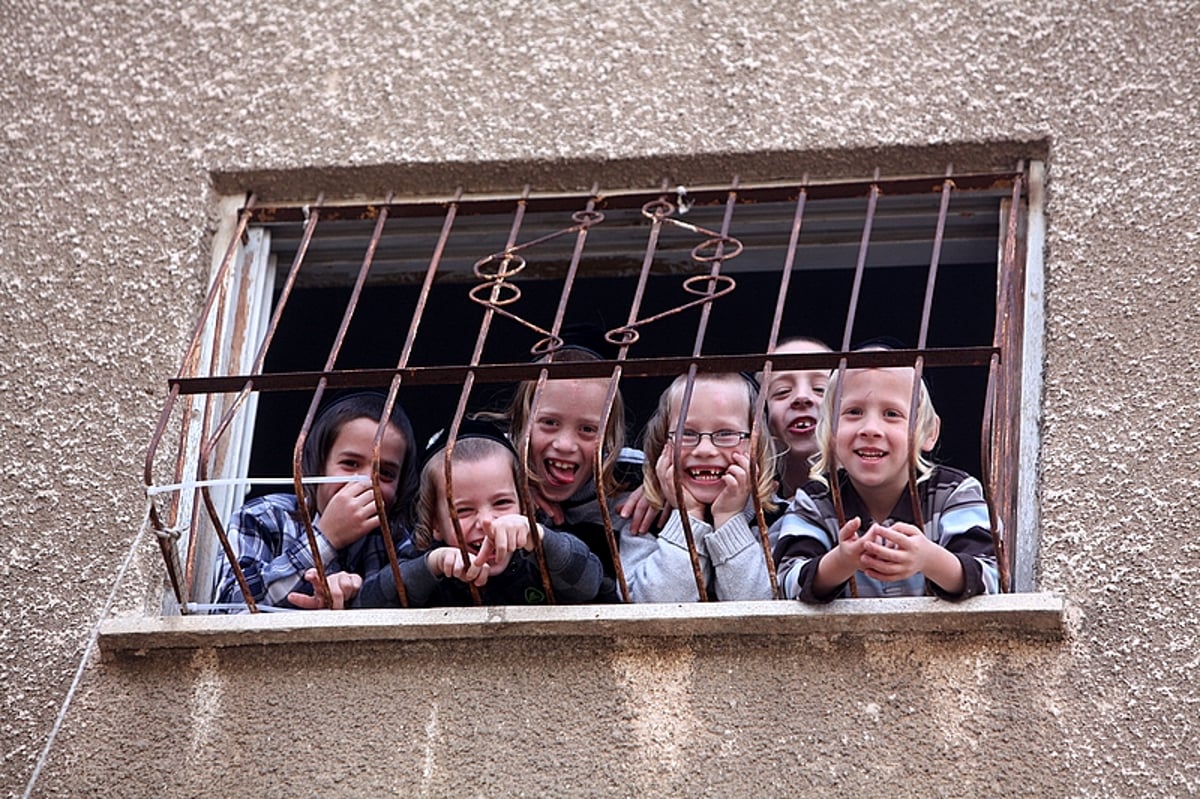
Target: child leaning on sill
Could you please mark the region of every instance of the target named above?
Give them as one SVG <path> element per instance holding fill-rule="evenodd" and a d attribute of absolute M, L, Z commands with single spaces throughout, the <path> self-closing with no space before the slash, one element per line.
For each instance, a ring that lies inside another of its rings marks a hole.
<path fill-rule="evenodd" d="M 909 451 L 908 428 L 915 369 L 909 368 L 858 368 L 845 371 L 840 408 L 832 407 L 838 391 L 836 374 L 825 393 L 818 429 L 820 452 L 813 471 L 819 476 L 796 495 L 786 514 L 773 525 L 778 537 L 774 552 L 780 589 L 786 597 L 821 603 L 849 594 L 848 581 L 854 576 L 858 597 L 920 596 L 929 593 L 952 601 L 999 591 L 999 579 L 986 502 L 979 481 L 964 472 L 930 463 L 924 456 L 936 443 L 941 425 L 924 382 L 920 387 L 914 445 Z M 828 468 L 835 460 L 839 467 L 837 476 L 847 522 L 839 529 L 830 490 Z M 925 528 L 917 528 L 908 485 L 910 466 L 915 463 L 918 473 L 917 491 Z M 831 422 L 837 416 L 836 437 Z"/>

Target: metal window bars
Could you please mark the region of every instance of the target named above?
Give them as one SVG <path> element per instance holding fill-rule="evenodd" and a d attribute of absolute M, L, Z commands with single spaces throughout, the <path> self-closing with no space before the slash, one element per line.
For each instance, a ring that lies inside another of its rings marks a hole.
<path fill-rule="evenodd" d="M 548 379 L 588 377 L 609 380 L 601 430 L 607 429 L 623 381 L 688 375 L 677 430 L 681 433 L 696 376 L 702 372 L 758 371 L 766 384 L 776 369 L 834 368 L 840 376 L 855 366 L 912 366 L 916 372 L 908 437 L 913 442 L 920 378 L 929 367 L 986 367 L 988 376 L 981 428 L 981 470 L 1003 590 L 1010 590 L 1018 452 L 1013 410 L 1019 406 L 1023 282 L 1022 215 L 1024 164 L 1008 171 L 920 177 L 874 178 L 864 181 L 798 181 L 672 189 L 668 180 L 655 190 L 590 191 L 579 194 L 535 194 L 528 185 L 515 197 L 467 196 L 462 189 L 447 198 L 402 202 L 389 195 L 380 205 L 329 205 L 322 194 L 309 204 L 262 208 L 248 195 L 167 397 L 145 459 L 144 481 L 151 496 L 149 522 L 157 534 L 174 597 L 185 614 L 193 594 L 201 531 L 210 527 L 251 611 L 258 609 L 211 493 L 212 485 L 232 481 L 220 474 L 220 450 L 255 392 L 306 391 L 312 396 L 293 451 L 291 480 L 323 593 L 329 593 L 305 489 L 300 456 L 324 394 L 331 389 L 387 386 L 387 399 L 374 441 L 372 486 L 389 562 L 402 606 L 408 604 L 379 479 L 380 448 L 390 414 L 405 386 L 461 385 L 449 434 L 450 452 L 477 385 L 532 380 L 535 412 Z M 850 352 L 865 277 L 881 198 L 916 198 L 924 202 L 938 198 L 916 349 Z M 995 323 L 991 345 L 928 348 L 928 332 L 947 225 L 978 215 L 978 208 L 951 215 L 951 200 L 955 196 L 982 197 L 1004 222 L 992 244 L 999 252 Z M 334 340 L 320 371 L 267 372 L 266 359 L 319 229 L 340 230 L 339 223 L 373 221 Z M 407 259 L 424 258 L 424 273 L 398 360 L 393 368 L 336 369 L 337 360 L 393 216 L 441 222 L 427 256 L 406 252 Z M 843 240 L 850 230 L 848 219 L 856 229 L 858 243 L 840 349 L 832 353 L 772 354 L 780 338 L 805 235 L 816 253 L 827 252 L 839 224 Z M 483 311 L 468 362 L 415 365 L 413 356 L 436 278 L 467 272 L 465 263 L 445 263 L 448 246 L 461 217 L 510 220 L 502 249 L 478 253 L 468 270 L 477 281 L 465 294 Z M 625 323 L 604 332 L 616 355 L 593 363 L 555 360 L 581 271 L 593 257 L 592 274 L 604 275 L 614 261 L 608 249 L 592 256 L 588 238 L 611 214 L 624 220 L 617 233 L 629 253 L 640 253 L 640 265 L 611 270 L 615 279 L 631 282 Z M 745 342 L 730 354 L 705 354 L 712 308 L 738 289 L 736 259 L 756 252 L 758 270 L 778 275 L 766 339 Z M 289 224 L 300 230 L 286 277 L 277 285 L 273 310 L 260 337 L 246 318 L 245 265 L 240 260 L 240 245 L 252 225 Z M 553 311 L 520 303 L 530 258 L 556 239 L 574 240 Z M 688 350 L 643 355 L 637 351 L 656 324 L 692 311 L 697 318 Z M 538 336 L 527 352 L 538 361 L 486 362 L 483 353 L 501 319 Z M 650 278 L 665 271 L 680 273 L 683 297 L 665 309 L 646 312 Z M 598 503 L 621 597 L 629 599 L 604 480 L 597 480 Z M 525 475 L 519 488 L 532 525 L 536 508 L 528 475 L 529 430 L 513 432 Z M 170 486 L 157 486 L 158 458 L 172 423 L 179 436 Z M 810 234 L 804 223 L 812 202 L 842 203 L 841 216 Z M 755 496 L 754 510 L 774 597 L 779 597 L 763 508 Z M 708 596 L 689 519 L 681 514 L 700 601 Z M 660 246 L 665 230 L 693 239 L 685 259 Z M 560 224 L 523 237 L 525 217 L 531 210 Z M 719 231 L 682 218 L 697 207 L 719 216 Z M 232 356 L 237 341 L 259 341 L 247 369 Z M 766 391 L 759 391 L 751 447 L 764 431 Z M 451 519 L 457 529 L 449 455 L 445 458 L 445 483 Z M 554 595 L 539 540 L 535 548 L 550 602 Z M 914 465 L 909 482 L 916 520 L 921 524 Z M 840 522 L 845 522 L 836 480 L 830 482 Z M 762 219 L 763 208 L 788 208 L 788 213 Z M 593 467 L 599 476 L 606 453 L 598 449 Z M 187 531 L 186 558 L 180 559 L 179 539 Z M 459 528 L 457 539 L 466 558 L 466 545 Z M 865 200 L 865 209 L 843 210 Z"/>

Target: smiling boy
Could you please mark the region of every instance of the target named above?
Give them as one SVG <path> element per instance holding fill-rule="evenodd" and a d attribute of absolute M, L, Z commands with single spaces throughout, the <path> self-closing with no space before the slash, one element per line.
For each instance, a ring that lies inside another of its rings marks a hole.
<path fill-rule="evenodd" d="M 907 441 L 915 370 L 908 368 L 847 369 L 844 377 L 840 408 L 834 408 L 836 378 L 826 393 L 817 434 L 822 448 L 813 470 L 820 476 L 797 494 L 786 514 L 776 524 L 778 539 L 775 551 L 780 586 L 785 596 L 820 603 L 848 593 L 848 583 L 853 576 L 859 597 L 914 596 L 928 593 L 955 600 L 1000 590 L 987 506 L 979 482 L 962 471 L 930 463 L 922 454 L 933 449 L 941 426 L 924 383 L 920 388 L 912 452 Z M 830 467 L 837 466 L 846 522 L 840 529 L 828 485 Z M 914 465 L 919 473 L 917 488 L 924 531 L 916 523 L 918 518 L 907 490 L 910 470 Z"/>

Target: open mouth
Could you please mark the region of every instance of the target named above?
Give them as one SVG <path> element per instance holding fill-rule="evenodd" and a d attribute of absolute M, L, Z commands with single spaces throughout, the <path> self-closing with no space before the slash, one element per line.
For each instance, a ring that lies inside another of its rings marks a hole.
<path fill-rule="evenodd" d="M 549 482 L 560 485 L 566 485 L 574 482 L 577 473 L 579 469 L 579 465 L 574 463 L 555 459 L 548 458 L 543 461 L 543 466 L 546 478 Z"/>
<path fill-rule="evenodd" d="M 886 456 L 888 452 L 875 448 L 863 448 L 854 450 L 854 454 L 865 461 L 872 462 L 880 460 Z"/>
<path fill-rule="evenodd" d="M 806 435 L 810 434 L 815 430 L 816 424 L 816 419 L 807 416 L 794 419 L 789 423 L 787 428 L 788 432 L 794 435 Z"/>
<path fill-rule="evenodd" d="M 703 468 L 688 468 L 686 472 L 689 478 L 696 482 L 704 484 L 713 484 L 720 482 L 725 473 L 725 468 L 705 467 Z"/>
<path fill-rule="evenodd" d="M 467 544 L 467 550 L 473 561 L 477 561 L 485 539 L 482 538 L 474 542 L 468 541 Z M 491 563 L 495 563 L 494 553 L 484 562 Z"/>

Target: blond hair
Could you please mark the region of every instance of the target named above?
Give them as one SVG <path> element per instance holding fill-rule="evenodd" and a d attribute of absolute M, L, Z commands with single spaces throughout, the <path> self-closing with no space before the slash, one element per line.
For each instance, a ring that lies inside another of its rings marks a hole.
<path fill-rule="evenodd" d="M 832 406 L 838 397 L 839 375 L 836 369 L 831 376 L 823 401 L 817 428 L 819 451 L 814 461 L 811 473 L 814 479 L 828 485 L 827 475 L 834 460 L 833 420 L 840 410 Z M 926 382 L 921 378 L 916 415 L 916 423 L 910 455 L 918 474 L 917 483 L 927 480 L 935 466 L 923 453 L 921 443 L 937 433 L 940 421 L 933 404 Z M 847 374 L 853 371 L 866 371 L 866 368 L 846 369 Z M 907 368 L 915 373 L 912 367 L 869 367 L 874 368 Z"/>
<path fill-rule="evenodd" d="M 645 497 L 653 507 L 661 509 L 666 505 L 665 491 L 658 478 L 656 464 L 667 444 L 672 407 L 681 403 L 688 376 L 683 375 L 676 378 L 660 397 L 655 413 L 646 426 L 643 435 L 643 448 L 645 455 L 643 466 L 643 488 Z M 757 470 L 757 483 L 753 490 L 764 511 L 774 511 L 775 471 L 775 447 L 765 419 L 759 418 L 759 434 L 751 458 Z M 699 374 L 695 377 L 692 398 L 694 402 L 700 384 L 728 383 L 743 387 L 747 404 L 746 425 L 752 430 L 757 399 L 757 389 L 748 377 L 740 374 L 726 373 L 722 374 Z"/>

